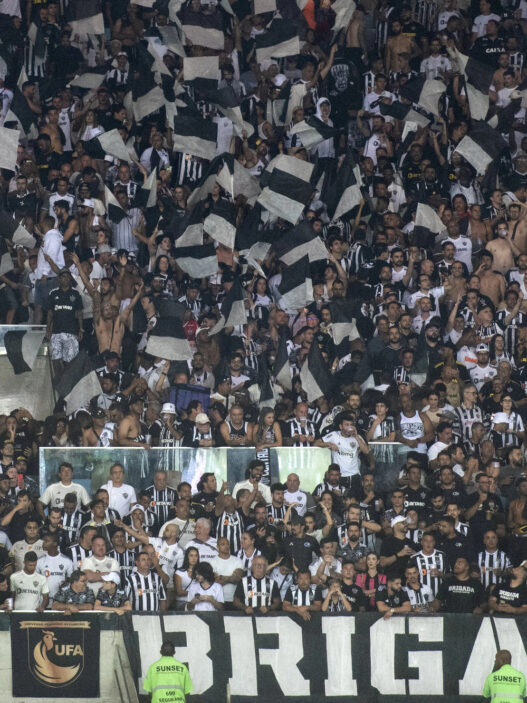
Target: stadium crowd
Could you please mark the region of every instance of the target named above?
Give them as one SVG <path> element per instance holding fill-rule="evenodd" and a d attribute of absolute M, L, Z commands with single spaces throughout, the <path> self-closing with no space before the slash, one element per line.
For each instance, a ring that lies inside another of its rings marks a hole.
<path fill-rule="evenodd" d="M 269 0 L 119 2 L 7 0 L 0 5 L 0 92 L 3 129 L 20 129 L 16 165 L 0 170 L 0 313 L 2 324 L 45 325 L 58 403 L 47 418 L 18 407 L 0 418 L 0 608 L 44 610 L 241 610 L 248 614 L 280 609 L 310 619 L 310 612 L 380 611 L 386 617 L 405 612 L 527 612 L 527 483 L 524 424 L 527 411 L 527 144 L 523 85 L 527 5 L 483 0 L 416 0 L 412 3 Z M 196 494 L 188 483 L 168 487 L 166 472 L 156 472 L 152 486 L 136 493 L 119 462 L 93 496 L 75 481 L 75 467 L 66 461 L 41 495 L 37 478 L 39 447 L 255 447 L 244 483 L 218 486 L 213 472 L 202 474 Z M 306 492 L 307 477 L 292 471 L 284 485 L 269 474 L 269 451 L 281 447 L 327 447 L 332 455 L 323 483 Z M 395 441 L 403 458 L 397 474 L 385 479 Z"/>

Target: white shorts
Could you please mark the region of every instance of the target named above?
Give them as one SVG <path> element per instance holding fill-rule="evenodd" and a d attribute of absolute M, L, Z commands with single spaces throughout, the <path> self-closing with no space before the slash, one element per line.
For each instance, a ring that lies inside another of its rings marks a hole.
<path fill-rule="evenodd" d="M 79 349 L 79 342 L 77 336 L 70 333 L 60 333 L 56 334 L 52 334 L 50 342 L 51 344 L 51 356 L 52 360 L 61 360 L 65 362 L 70 362 L 77 356 Z"/>

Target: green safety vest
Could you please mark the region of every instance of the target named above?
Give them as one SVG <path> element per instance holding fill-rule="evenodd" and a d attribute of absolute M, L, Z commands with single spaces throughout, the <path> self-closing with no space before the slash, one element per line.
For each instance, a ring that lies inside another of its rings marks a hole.
<path fill-rule="evenodd" d="M 509 665 L 504 665 L 498 670 L 488 675 L 486 679 L 483 691 L 483 697 L 491 699 L 492 703 L 522 703 L 526 694 L 526 682 L 524 674 Z"/>
<path fill-rule="evenodd" d="M 149 668 L 143 686 L 144 690 L 152 694 L 152 703 L 185 703 L 186 695 L 193 691 L 193 687 L 187 667 L 173 657 L 166 656 L 153 663 Z"/>

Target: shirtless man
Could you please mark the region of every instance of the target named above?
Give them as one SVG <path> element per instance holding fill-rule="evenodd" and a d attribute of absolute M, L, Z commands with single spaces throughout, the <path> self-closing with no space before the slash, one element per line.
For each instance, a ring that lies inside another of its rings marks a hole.
<path fill-rule="evenodd" d="M 480 282 L 480 289 L 481 294 L 486 295 L 496 307 L 504 298 L 506 286 L 504 276 L 500 273 L 493 271 L 493 254 L 487 250 L 483 250 L 481 257 L 481 264 L 474 273 L 479 276 Z"/>
<path fill-rule="evenodd" d="M 128 413 L 119 424 L 118 433 L 118 446 L 123 447 L 141 447 L 146 449 L 150 449 L 150 444 L 145 441 L 146 439 L 143 426 L 139 420 L 143 411 L 143 399 L 137 396 L 131 396 L 129 406 Z"/>
<path fill-rule="evenodd" d="M 391 23 L 392 35 L 388 39 L 386 45 L 385 65 L 387 74 L 391 71 L 397 70 L 398 63 L 397 58 L 400 53 L 408 53 L 413 58 L 419 55 L 420 51 L 415 42 L 412 38 L 402 35 L 402 25 L 399 20 L 395 20 Z"/>
<path fill-rule="evenodd" d="M 481 243 L 484 243 L 490 239 L 492 235 L 492 228 L 489 220 L 482 221 L 481 217 L 482 215 L 480 204 L 473 204 L 470 208 L 470 215 L 469 234 L 472 241 L 473 249 L 473 254 L 481 249 Z"/>
<path fill-rule="evenodd" d="M 509 204 L 508 213 L 508 229 L 509 239 L 513 245 L 513 249 L 516 256 L 527 253 L 527 206 L 520 201 Z"/>
<path fill-rule="evenodd" d="M 494 270 L 504 274 L 514 266 L 514 255 L 519 253 L 519 251 L 514 243 L 510 238 L 506 220 L 499 220 L 494 229 L 495 237 L 487 243 L 486 250 L 490 252 L 494 256 L 493 266 Z"/>
<path fill-rule="evenodd" d="M 58 110 L 54 107 L 50 107 L 46 114 L 46 124 L 40 131 L 43 133 L 48 134 L 51 140 L 51 144 L 52 150 L 60 154 L 63 152 L 63 142 L 64 136 L 58 124 L 59 116 Z"/>
<path fill-rule="evenodd" d="M 458 261 L 454 261 L 451 268 L 451 272 L 447 279 L 451 288 L 446 293 L 445 300 L 454 302 L 461 297 L 465 295 L 466 287 L 467 286 L 462 262 Z"/>
<path fill-rule="evenodd" d="M 346 47 L 360 50 L 358 58 L 367 53 L 367 49 L 364 32 L 364 26 L 365 14 L 361 7 L 357 7 L 354 11 L 346 32 Z"/>

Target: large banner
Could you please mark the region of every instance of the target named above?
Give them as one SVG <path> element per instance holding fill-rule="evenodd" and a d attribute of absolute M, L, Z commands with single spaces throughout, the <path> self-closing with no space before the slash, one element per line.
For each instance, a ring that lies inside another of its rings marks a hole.
<path fill-rule="evenodd" d="M 132 666 L 138 678 L 139 693 L 143 693 L 142 684 L 148 668 L 159 656 L 160 643 L 165 639 L 171 639 L 176 647 L 176 658 L 188 665 L 198 700 L 203 703 L 226 703 L 229 691 L 231 703 L 276 703 L 280 702 L 345 703 L 480 703 L 485 676 L 492 670 L 495 653 L 499 647 L 511 650 L 513 666 L 527 673 L 525 642 L 527 631 L 527 618 L 488 617 L 467 615 L 395 616 L 387 620 L 375 614 L 362 614 L 357 617 L 313 614 L 309 622 L 285 615 L 253 617 L 211 613 L 156 616 L 132 615 L 133 630 L 125 636 Z"/>
<path fill-rule="evenodd" d="M 80 698 L 97 697 L 99 693 L 99 660 L 100 638 L 99 617 L 70 616 L 65 618 L 63 614 L 46 613 L 42 615 L 28 613 L 20 614 L 14 613 L 11 618 L 12 683 L 12 696 L 40 698 Z"/>

